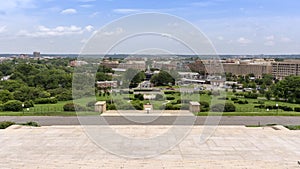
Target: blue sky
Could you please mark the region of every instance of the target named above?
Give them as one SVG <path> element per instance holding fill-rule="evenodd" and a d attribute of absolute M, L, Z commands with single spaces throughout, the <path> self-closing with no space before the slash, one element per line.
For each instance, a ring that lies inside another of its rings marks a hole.
<path fill-rule="evenodd" d="M 145 1 L 137 0 L 0 0 L 0 53 L 32 53 L 32 51 L 39 51 L 42 53 L 78 53 L 84 44 L 93 34 L 93 32 L 112 21 L 127 15 L 144 12 L 159 12 L 171 14 L 182 18 L 193 24 L 201 30 L 211 41 L 219 54 L 300 54 L 300 0 L 243 0 L 239 1 L 233 0 L 200 0 L 196 1 L 180 0 L 170 0 L 166 1 L 158 0 Z"/>

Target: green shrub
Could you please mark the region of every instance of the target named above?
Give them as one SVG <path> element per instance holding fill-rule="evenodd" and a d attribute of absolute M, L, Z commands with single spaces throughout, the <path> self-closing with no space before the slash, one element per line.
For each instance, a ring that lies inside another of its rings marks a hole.
<path fill-rule="evenodd" d="M 10 126 L 15 124 L 15 122 L 7 121 L 4 121 L 0 122 L 0 129 L 4 129 Z"/>
<path fill-rule="evenodd" d="M 66 92 L 56 95 L 57 100 L 60 101 L 68 101 L 74 99 L 72 97 L 72 93 L 70 92 Z"/>
<path fill-rule="evenodd" d="M 37 122 L 29 121 L 31 122 L 21 123 L 20 124 L 20 125 L 31 126 L 35 127 L 39 127 L 40 126 Z"/>
<path fill-rule="evenodd" d="M 117 110 L 115 105 L 113 104 L 107 104 L 107 110 Z"/>
<path fill-rule="evenodd" d="M 239 99 L 235 97 L 231 98 L 232 101 L 238 101 Z"/>
<path fill-rule="evenodd" d="M 74 111 L 72 112 L 77 111 L 85 111 L 86 109 L 82 106 L 72 103 L 68 103 L 63 106 L 64 111 Z"/>
<path fill-rule="evenodd" d="M 137 110 L 143 110 L 144 108 L 143 103 L 137 100 L 136 101 L 132 101 L 131 103 L 133 107 Z"/>
<path fill-rule="evenodd" d="M 182 106 L 178 105 L 173 105 L 169 103 L 167 105 L 166 103 L 165 110 L 180 110 L 180 107 Z"/>
<path fill-rule="evenodd" d="M 175 94 L 177 92 L 175 91 L 164 91 L 164 94 Z"/>
<path fill-rule="evenodd" d="M 41 98 L 35 99 L 35 102 L 34 100 L 35 104 L 55 104 L 59 101 L 54 97 L 50 98 Z"/>
<path fill-rule="evenodd" d="M 209 103 L 205 101 L 201 101 L 199 102 L 201 107 L 202 108 L 209 108 Z M 202 109 L 201 108 L 201 110 L 202 110 Z"/>
<path fill-rule="evenodd" d="M 144 96 L 141 94 L 136 94 L 135 93 L 134 98 L 139 100 L 142 101 L 144 100 Z"/>
<path fill-rule="evenodd" d="M 6 111 L 21 111 L 23 110 L 22 103 L 21 101 L 15 100 L 11 100 L 3 104 L 3 110 Z"/>
<path fill-rule="evenodd" d="M 265 108 L 265 105 L 261 104 L 259 105 L 254 106 L 254 108 L 261 108 L 261 109 Z"/>
<path fill-rule="evenodd" d="M 248 93 L 244 95 L 245 98 L 256 99 L 258 98 L 258 94 L 256 93 L 252 93 L 248 92 Z"/>
<path fill-rule="evenodd" d="M 293 111 L 293 108 L 288 106 L 283 106 L 281 109 L 285 111 Z"/>
<path fill-rule="evenodd" d="M 296 112 L 300 112 L 300 107 L 295 107 L 294 110 Z"/>
<path fill-rule="evenodd" d="M 155 100 L 161 100 L 159 101 L 164 100 L 164 96 L 160 94 L 158 94 L 155 96 Z"/>
<path fill-rule="evenodd" d="M 246 100 L 242 101 L 244 100 L 239 100 L 236 102 L 234 103 L 243 104 L 248 104 L 248 101 Z"/>
<path fill-rule="evenodd" d="M 225 105 L 220 103 L 218 104 L 216 104 L 211 107 L 211 111 L 214 112 L 235 112 L 236 110 L 236 106 L 235 108 L 234 104 L 230 103 L 225 103 Z"/>
<path fill-rule="evenodd" d="M 168 96 L 167 95 L 166 100 L 175 100 L 175 97 L 173 96 Z"/>
<path fill-rule="evenodd" d="M 24 104 L 24 108 L 27 108 L 34 107 L 34 102 L 31 100 L 27 101 L 25 101 Z"/>

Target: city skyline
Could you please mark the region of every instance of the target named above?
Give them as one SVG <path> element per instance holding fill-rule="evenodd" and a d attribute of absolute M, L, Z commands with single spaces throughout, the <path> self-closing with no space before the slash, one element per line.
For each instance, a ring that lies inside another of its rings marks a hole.
<path fill-rule="evenodd" d="M 116 19 L 129 15 L 146 12 L 154 12 L 167 13 L 181 18 L 193 24 L 203 32 L 216 48 L 217 54 L 299 54 L 300 52 L 298 47 L 300 43 L 299 39 L 299 20 L 300 12 L 296 10 L 300 3 L 295 0 L 289 0 L 284 2 L 276 0 L 254 1 L 247 0 L 242 2 L 236 2 L 232 0 L 192 1 L 184 1 L 180 0 L 159 2 L 154 0 L 150 2 L 106 0 L 101 1 L 93 0 L 68 0 L 64 1 L 52 0 L 13 0 L 0 2 L 0 53 L 31 53 L 38 50 L 42 53 L 79 53 L 81 49 L 87 41 L 98 29 Z M 129 51 L 124 50 L 119 53 L 126 53 Z M 111 34 L 118 33 L 118 31 L 112 31 Z"/>

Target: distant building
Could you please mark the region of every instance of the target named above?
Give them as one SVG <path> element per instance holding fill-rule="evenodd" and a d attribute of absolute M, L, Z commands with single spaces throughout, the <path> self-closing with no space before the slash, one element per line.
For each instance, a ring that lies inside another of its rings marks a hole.
<path fill-rule="evenodd" d="M 296 76 L 300 75 L 300 60 L 285 60 L 287 61 L 280 62 L 276 62 L 272 63 L 272 75 L 277 79 L 282 79 L 287 76 L 293 75 L 297 75 Z"/>
<path fill-rule="evenodd" d="M 96 83 L 98 88 L 106 88 L 111 87 L 116 88 L 117 86 L 117 81 L 97 81 L 97 83 Z"/>
<path fill-rule="evenodd" d="M 40 57 L 40 52 L 33 52 L 33 57 L 38 58 Z"/>
<path fill-rule="evenodd" d="M 75 61 L 72 61 L 68 64 L 72 67 L 76 67 L 81 66 L 88 64 L 86 61 L 73 60 Z"/>
<path fill-rule="evenodd" d="M 192 71 L 209 74 L 228 73 L 232 73 L 232 74 L 237 76 L 242 75 L 240 76 L 245 76 L 249 74 L 254 74 L 256 78 L 257 77 L 260 78 L 264 74 L 271 74 L 272 72 L 272 67 L 271 63 L 275 60 L 254 59 L 250 60 L 230 59 L 227 59 L 229 60 L 221 61 L 223 62 L 216 60 L 197 60 L 193 63 L 189 64 L 189 66 Z"/>
<path fill-rule="evenodd" d="M 129 61 L 125 63 L 120 63 L 118 67 L 120 69 L 126 69 L 126 70 L 130 68 L 135 69 L 142 71 L 144 71 L 146 69 L 146 65 L 145 61 Z"/>
<path fill-rule="evenodd" d="M 271 63 L 269 64 L 246 64 L 224 63 L 223 66 L 224 72 L 229 73 L 233 73 L 231 74 L 239 76 L 237 75 L 245 76 L 249 74 L 254 74 L 255 77 L 260 78 L 261 78 L 263 74 L 271 74 L 272 72 L 272 68 Z"/>
<path fill-rule="evenodd" d="M 100 65 L 102 65 L 108 68 L 118 68 L 119 64 L 119 61 L 113 61 L 107 60 L 103 60 Z"/>

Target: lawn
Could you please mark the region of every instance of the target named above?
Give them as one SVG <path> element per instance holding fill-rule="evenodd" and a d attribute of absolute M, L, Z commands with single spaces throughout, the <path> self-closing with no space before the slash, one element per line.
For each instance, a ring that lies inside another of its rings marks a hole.
<path fill-rule="evenodd" d="M 253 106 L 260 105 L 258 102 L 262 102 L 266 105 L 274 105 L 278 104 L 278 106 L 288 106 L 293 108 L 300 107 L 299 104 L 295 104 L 270 100 L 266 100 L 265 98 L 251 99 L 240 97 L 237 98 L 240 100 L 247 100 L 249 104 L 241 104 L 235 103 L 230 99 L 236 96 L 231 92 L 227 92 L 225 96 L 216 96 L 216 97 L 206 94 L 183 94 L 179 93 L 171 94 L 166 94 L 164 98 L 170 97 L 174 97 L 174 100 L 164 100 L 160 101 L 156 100 L 146 100 L 142 101 L 143 104 L 152 103 L 154 110 L 159 110 L 163 107 L 161 106 L 171 102 L 175 105 L 182 105 L 175 103 L 179 100 L 201 101 L 205 101 L 210 104 L 225 103 L 233 103 L 236 107 L 236 112 L 225 112 L 221 113 L 211 112 L 200 112 L 195 115 L 201 116 L 205 116 L 210 115 L 215 116 L 219 115 L 228 116 L 300 116 L 300 112 L 286 111 L 279 109 L 275 109 L 271 110 L 256 108 Z M 36 104 L 33 108 L 26 109 L 22 112 L 0 112 L 0 116 L 64 116 L 89 115 L 96 115 L 100 113 L 95 112 L 64 112 L 63 107 L 66 103 L 70 103 L 73 101 L 61 101 L 56 104 Z M 134 98 L 134 94 L 119 94 L 111 96 L 96 96 L 96 100 L 100 101 L 108 101 L 112 99 L 113 101 L 117 100 L 128 101 Z M 89 97 L 76 100 L 73 102 L 84 106 L 91 101 L 95 101 L 95 97 Z M 227 101 L 223 98 L 227 96 Z"/>

